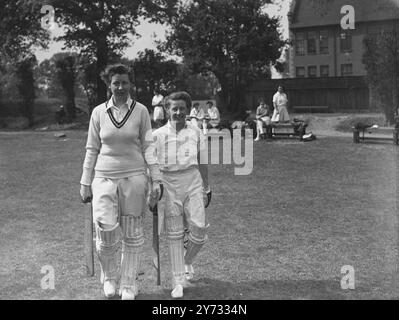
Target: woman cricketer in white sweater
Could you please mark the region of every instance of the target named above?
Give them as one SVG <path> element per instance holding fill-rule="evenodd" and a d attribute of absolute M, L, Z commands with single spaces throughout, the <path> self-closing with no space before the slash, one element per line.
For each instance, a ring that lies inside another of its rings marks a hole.
<path fill-rule="evenodd" d="M 101 267 L 101 280 L 106 298 L 112 297 L 116 294 L 118 280 L 120 280 L 119 293 L 123 300 L 133 300 L 138 292 L 136 278 L 139 268 L 144 240 L 142 221 L 146 206 L 146 197 L 149 178 L 152 182 L 153 197 L 158 198 L 160 194 L 160 173 L 156 157 L 154 155 L 154 144 L 149 113 L 146 107 L 138 102 L 133 100 L 130 95 L 131 84 L 128 68 L 123 65 L 109 66 L 103 76 L 112 93 L 112 98 L 93 109 L 90 121 L 86 147 L 86 155 L 83 166 L 83 173 L 81 179 L 81 196 L 83 201 L 92 196 L 93 216 L 96 227 L 96 247 Z M 121 270 L 118 269 L 117 253 L 120 240 L 122 240 Z M 150 178 L 146 173 L 149 168 Z"/>

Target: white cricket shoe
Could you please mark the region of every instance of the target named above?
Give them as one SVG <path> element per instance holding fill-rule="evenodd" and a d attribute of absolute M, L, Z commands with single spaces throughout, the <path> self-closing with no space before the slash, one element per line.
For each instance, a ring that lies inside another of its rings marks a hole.
<path fill-rule="evenodd" d="M 181 284 L 177 284 L 174 288 L 171 293 L 172 298 L 182 298 L 183 296 L 183 285 Z"/>
<path fill-rule="evenodd" d="M 253 140 L 255 141 L 260 141 L 260 137 L 258 137 Z"/>
<path fill-rule="evenodd" d="M 135 300 L 136 295 L 138 294 L 137 289 L 136 289 L 132 287 L 126 287 L 122 289 L 121 294 L 121 299 L 124 300 Z"/>
<path fill-rule="evenodd" d="M 115 296 L 116 292 L 116 281 L 114 280 L 106 280 L 104 283 L 103 287 L 104 293 L 106 298 L 111 298 Z"/>
<path fill-rule="evenodd" d="M 192 280 L 194 275 L 194 270 L 192 265 L 191 264 L 189 265 L 185 265 L 185 275 L 187 280 Z"/>

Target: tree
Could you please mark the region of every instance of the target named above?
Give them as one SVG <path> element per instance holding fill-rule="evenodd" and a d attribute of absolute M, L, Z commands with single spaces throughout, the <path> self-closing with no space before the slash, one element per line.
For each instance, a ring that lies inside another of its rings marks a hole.
<path fill-rule="evenodd" d="M 20 58 L 24 59 L 25 57 L 29 59 L 30 49 L 34 46 L 38 46 L 46 48 L 49 40 L 49 34 L 46 29 L 43 29 L 41 25 L 41 8 L 43 4 L 42 1 L 36 0 L 0 0 L 0 59 L 4 61 L 14 61 Z"/>
<path fill-rule="evenodd" d="M 83 89 L 83 82 L 80 87 L 78 81 L 79 80 L 84 78 L 78 74 L 83 71 L 82 66 L 84 58 L 75 53 L 65 52 L 61 52 L 53 55 L 52 57 L 41 62 L 38 68 L 37 75 L 37 81 L 39 88 L 45 91 L 48 97 L 62 97 L 66 113 L 66 120 L 69 121 L 75 118 L 76 109 L 75 100 L 76 93 L 80 95 L 84 94 Z"/>
<path fill-rule="evenodd" d="M 395 113 L 399 107 L 398 100 L 398 87 L 399 83 L 398 79 L 399 75 L 399 34 L 396 30 L 388 31 L 382 30 L 378 35 L 368 36 L 364 39 L 365 50 L 363 56 L 363 60 L 367 73 L 367 77 L 370 87 L 377 95 L 382 104 L 386 119 L 391 125 L 394 121 Z"/>
<path fill-rule="evenodd" d="M 88 56 L 81 55 L 79 59 L 78 66 L 78 81 L 83 88 L 86 94 L 88 101 L 88 107 L 90 115 L 93 109 L 97 104 L 96 86 L 97 80 L 97 71 L 96 62 Z"/>
<path fill-rule="evenodd" d="M 193 0 L 188 4 L 180 7 L 178 13 L 171 21 L 172 31 L 168 34 L 164 48 L 170 52 L 184 57 L 193 73 L 205 73 L 212 72 L 217 78 L 221 87 L 221 100 L 224 106 L 233 111 L 237 110 L 242 104 L 244 90 L 253 80 L 271 76 L 270 67 L 280 57 L 282 49 L 286 42 L 282 40 L 278 28 L 278 19 L 270 18 L 264 11 L 265 6 L 272 1 L 268 0 Z"/>
<path fill-rule="evenodd" d="M 132 63 L 135 74 L 135 82 L 137 99 L 150 106 L 153 93 L 156 88 L 167 92 L 175 90 L 175 82 L 178 72 L 178 64 L 172 60 L 168 60 L 160 53 L 153 50 L 145 49 L 145 52 L 139 52 L 139 56 Z"/>
<path fill-rule="evenodd" d="M 29 121 L 29 126 L 33 125 L 34 120 L 33 115 L 35 92 L 34 70 L 37 65 L 36 56 L 32 55 L 23 59 L 22 59 L 15 64 L 15 74 L 17 78 L 17 87 L 22 98 L 21 109 L 23 117 L 24 115 Z"/>
<path fill-rule="evenodd" d="M 138 17 L 144 17 L 153 21 L 162 22 L 166 21 L 173 10 L 177 2 L 176 0 L 109 0 L 95 1 L 73 0 L 69 1 L 59 0 L 53 0 L 49 2 L 56 8 L 56 21 L 63 26 L 66 31 L 65 35 L 57 39 L 64 40 L 67 48 L 76 48 L 80 50 L 81 54 L 89 56 L 95 64 L 97 104 L 103 102 L 107 97 L 106 85 L 102 80 L 100 75 L 107 65 L 110 62 L 121 55 L 130 42 L 127 34 L 136 35 L 135 27 L 138 25 Z"/>
<path fill-rule="evenodd" d="M 76 115 L 75 110 L 76 110 L 75 99 L 75 86 L 77 75 L 77 64 L 78 58 L 76 54 L 62 53 L 54 56 L 55 66 L 55 75 L 57 80 L 60 84 L 63 90 L 63 103 L 66 113 L 67 121 L 74 119 Z"/>
<path fill-rule="evenodd" d="M 49 40 L 49 33 L 41 25 L 41 13 L 42 1 L 37 0 L 0 0 L 0 68 L 1 76 L 0 99 L 3 95 L 2 94 L 6 87 L 12 86 L 8 81 L 17 82 L 25 79 L 18 79 L 14 73 L 18 69 L 22 75 L 29 70 L 29 61 L 32 62 L 31 48 L 35 46 L 46 48 Z M 28 114 L 32 111 L 28 108 L 25 113 Z M 29 115 L 30 119 L 32 119 L 32 115 Z"/>
<path fill-rule="evenodd" d="M 192 74 L 185 61 L 183 63 L 179 65 L 177 77 L 174 81 L 175 89 L 181 91 L 179 90 L 183 90 L 189 92 L 193 100 L 198 100 L 211 99 L 216 98 L 217 92 L 220 86 L 218 81 L 214 74 L 210 72 L 206 73 L 202 73 Z"/>

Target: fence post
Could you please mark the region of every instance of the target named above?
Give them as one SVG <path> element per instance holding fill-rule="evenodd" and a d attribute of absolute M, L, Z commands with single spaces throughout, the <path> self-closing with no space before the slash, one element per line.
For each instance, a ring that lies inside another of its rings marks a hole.
<path fill-rule="evenodd" d="M 398 140 L 399 133 L 399 129 L 397 128 L 395 128 L 393 134 L 393 141 L 395 145 L 399 145 L 399 138 Z"/>
<path fill-rule="evenodd" d="M 353 142 L 355 143 L 359 143 L 359 142 L 360 138 L 359 140 L 360 133 L 358 129 L 354 128 L 352 129 L 354 129 L 353 132 Z"/>

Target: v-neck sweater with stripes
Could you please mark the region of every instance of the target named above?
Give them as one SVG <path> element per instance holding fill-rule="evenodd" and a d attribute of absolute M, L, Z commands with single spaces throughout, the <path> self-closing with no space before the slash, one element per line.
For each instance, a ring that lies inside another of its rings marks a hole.
<path fill-rule="evenodd" d="M 105 178 L 118 179 L 140 174 L 146 173 L 148 167 L 152 180 L 159 180 L 161 179 L 158 163 L 155 154 L 155 149 L 150 118 L 147 108 L 138 102 L 133 101 L 130 109 L 121 122 L 116 121 L 112 114 L 111 110 L 106 108 L 107 103 L 102 104 L 93 109 L 89 126 L 86 148 L 86 154 L 83 166 L 83 172 L 80 183 L 84 185 L 91 185 L 94 171 L 94 177 L 101 177 Z"/>

